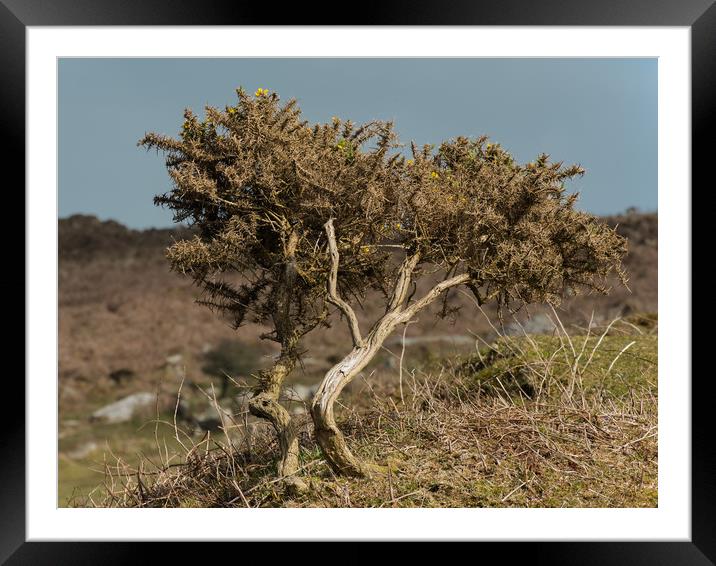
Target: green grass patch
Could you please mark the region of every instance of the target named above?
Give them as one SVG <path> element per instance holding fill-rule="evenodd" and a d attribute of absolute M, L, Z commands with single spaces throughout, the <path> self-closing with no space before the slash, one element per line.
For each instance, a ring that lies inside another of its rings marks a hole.
<path fill-rule="evenodd" d="M 394 385 L 385 380 L 372 382 L 370 395 L 357 391 L 344 393 L 338 422 L 353 453 L 365 462 L 378 464 L 382 470 L 369 478 L 338 478 L 326 464 L 312 434 L 308 416 L 300 424 L 300 473 L 309 490 L 298 495 L 285 491 L 275 476 L 278 447 L 270 426 L 251 436 L 252 441 L 233 450 L 215 440 L 197 446 L 183 465 L 159 466 L 153 424 L 140 428 L 137 423 L 119 426 L 101 425 L 62 440 L 67 451 L 93 438 L 107 437 L 115 454 L 136 466 L 142 461 L 144 473 L 140 490 L 135 473 L 115 478 L 126 481 L 126 488 L 100 504 L 145 507 L 214 507 L 218 506 L 297 507 L 656 507 L 658 503 L 658 453 L 657 422 L 658 340 L 648 321 L 632 325 L 629 335 L 621 328 L 605 335 L 503 337 L 478 354 L 462 359 L 443 359 L 441 368 L 433 361 L 403 381 L 405 398 L 401 402 Z M 61 464 L 61 475 L 71 486 L 86 489 L 97 476 L 84 476 L 79 462 Z M 169 437 L 168 454 L 183 453 Z M 159 427 L 160 445 L 173 430 Z M 63 487 L 60 494 L 66 496 L 70 487 Z"/>
<path fill-rule="evenodd" d="M 643 388 L 655 393 L 657 388 L 658 340 L 657 335 L 621 335 L 598 337 L 575 336 L 571 338 L 571 344 L 566 339 L 552 336 L 538 335 L 502 338 L 489 347 L 482 349 L 479 355 L 473 355 L 460 366 L 460 371 L 467 386 L 490 392 L 533 397 L 544 384 L 560 384 L 565 387 L 569 385 L 571 380 L 579 380 L 585 392 L 601 392 L 617 397 L 626 395 L 635 388 Z"/>
<path fill-rule="evenodd" d="M 181 448 L 175 437 L 173 428 L 161 422 L 157 427 L 151 420 L 140 420 L 136 419 L 125 423 L 112 424 L 83 421 L 65 432 L 59 443 L 60 458 L 58 464 L 58 505 L 62 507 L 71 506 L 84 506 L 87 494 L 95 488 L 101 489 L 104 481 L 104 471 L 105 463 L 111 466 L 115 465 L 118 458 L 130 466 L 135 467 L 144 462 L 159 464 L 168 457 L 178 459 Z M 172 415 L 160 415 L 161 419 L 171 423 Z"/>

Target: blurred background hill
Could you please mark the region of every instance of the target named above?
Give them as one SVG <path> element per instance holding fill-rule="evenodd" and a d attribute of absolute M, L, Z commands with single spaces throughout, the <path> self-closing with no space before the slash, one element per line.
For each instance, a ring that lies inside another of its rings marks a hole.
<path fill-rule="evenodd" d="M 268 356 L 273 345 L 256 339 L 263 329 L 250 324 L 236 332 L 204 307 L 193 302 L 199 293 L 186 278 L 169 271 L 163 250 L 174 240 L 188 237 L 192 231 L 188 228 L 133 230 L 113 221 L 100 221 L 95 216 L 76 215 L 59 220 L 59 278 L 60 374 L 61 386 L 76 380 L 100 386 L 114 383 L 111 376 L 120 372 L 141 378 L 148 377 L 162 367 L 167 357 L 181 355 L 189 373 L 201 372 L 202 356 L 226 339 L 248 342 Z M 625 214 L 603 218 L 629 240 L 629 251 L 625 264 L 629 276 L 628 289 L 615 285 L 609 296 L 583 296 L 566 301 L 560 314 L 575 322 L 586 322 L 594 309 L 596 320 L 603 320 L 632 313 L 657 311 L 657 215 L 630 211 Z M 447 336 L 456 336 L 458 344 L 471 334 L 489 332 L 489 324 L 466 297 L 455 292 L 450 298 L 451 303 L 463 307 L 456 321 L 440 320 L 430 314 L 421 315 L 419 323 L 409 326 L 408 337 L 434 337 L 433 342 L 451 342 Z M 342 354 L 348 346 L 346 330 L 340 322 L 329 330 L 319 330 L 309 337 L 306 345 L 311 351 L 308 365 L 328 363 L 333 356 Z M 381 301 L 375 301 L 375 308 L 368 297 L 360 321 L 367 324 L 381 308 Z"/>

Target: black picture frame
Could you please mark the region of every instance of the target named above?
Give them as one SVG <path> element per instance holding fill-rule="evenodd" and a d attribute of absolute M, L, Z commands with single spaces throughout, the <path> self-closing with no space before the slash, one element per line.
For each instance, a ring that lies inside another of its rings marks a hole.
<path fill-rule="evenodd" d="M 452 1 L 448 3 L 390 0 L 362 3 L 348 21 L 341 19 L 335 4 L 298 3 L 294 6 L 203 0 L 125 0 L 119 2 L 108 0 L 0 0 L 0 66 L 3 134 L 8 142 L 1 158 L 7 164 L 23 163 L 25 146 L 25 35 L 27 26 L 178 25 L 442 25 L 690 26 L 692 41 L 692 185 L 705 184 L 713 158 L 707 155 L 716 93 L 716 7 L 711 0 L 573 0 L 566 2 L 559 0 Z M 690 542 L 678 542 L 490 543 L 513 547 L 498 551 L 514 560 L 521 556 L 533 562 L 556 564 L 716 564 L 716 459 L 711 406 L 715 387 L 709 371 L 692 378 L 692 534 Z M 0 562 L 10 564 L 44 564 L 125 563 L 129 560 L 149 561 L 155 553 L 165 561 L 186 557 L 186 548 L 176 545 L 127 543 L 25 542 L 25 411 L 19 400 L 25 397 L 24 383 L 16 379 L 6 379 L 4 393 L 19 409 L 12 422 L 6 422 L 0 440 Z M 21 169 L 16 183 L 25 183 L 24 174 Z"/>

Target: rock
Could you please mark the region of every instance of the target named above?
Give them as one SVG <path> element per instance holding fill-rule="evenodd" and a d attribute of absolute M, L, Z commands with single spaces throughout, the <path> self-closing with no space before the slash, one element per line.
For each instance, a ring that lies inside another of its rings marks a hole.
<path fill-rule="evenodd" d="M 547 316 L 541 313 L 538 313 L 521 323 L 513 322 L 506 325 L 505 329 L 505 333 L 510 336 L 517 335 L 521 335 L 525 333 L 530 334 L 551 334 L 555 329 L 555 323 Z"/>
<path fill-rule="evenodd" d="M 182 363 L 183 358 L 181 354 L 173 354 L 175 355 L 171 355 L 166 358 L 166 363 L 171 366 L 177 366 Z"/>
<path fill-rule="evenodd" d="M 127 396 L 120 400 L 105 406 L 92 413 L 90 420 L 95 421 L 100 421 L 108 423 L 120 423 L 129 421 L 142 410 L 152 406 L 155 402 L 156 398 L 153 393 L 145 392 L 140 392 Z"/>
<path fill-rule="evenodd" d="M 447 342 L 455 345 L 462 344 L 469 344 L 471 345 L 475 343 L 474 337 L 466 335 L 456 335 L 445 334 L 441 335 L 432 335 L 413 337 L 406 337 L 404 340 L 401 335 L 387 341 L 386 346 L 409 346 L 421 344 L 426 344 L 438 342 Z"/>
<path fill-rule="evenodd" d="M 84 458 L 94 451 L 98 449 L 97 442 L 91 441 L 81 445 L 68 453 L 67 452 L 67 456 L 72 459 L 80 459 Z"/>

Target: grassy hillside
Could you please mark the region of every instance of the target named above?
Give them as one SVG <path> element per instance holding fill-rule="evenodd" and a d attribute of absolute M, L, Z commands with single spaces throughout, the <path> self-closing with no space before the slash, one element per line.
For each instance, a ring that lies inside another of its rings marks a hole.
<path fill-rule="evenodd" d="M 277 449 L 271 435 L 261 427 L 249 433 L 240 413 L 233 416 L 217 434 L 192 439 L 168 422 L 158 435 L 178 436 L 184 445 L 156 443 L 151 457 L 153 439 L 146 435 L 138 484 L 136 463 L 114 460 L 109 479 L 110 493 L 98 490 L 93 504 L 120 506 L 200 506 L 513 507 L 653 507 L 657 505 L 657 338 L 654 318 L 643 327 L 632 320 L 590 330 L 589 335 L 525 335 L 502 338 L 471 355 L 405 368 L 402 378 L 404 394 L 401 402 L 398 376 L 378 382 L 366 379 L 345 398 L 340 422 L 349 443 L 359 457 L 382 465 L 384 471 L 368 479 L 336 478 L 324 462 L 311 438 L 309 420 L 304 417 L 301 475 L 311 488 L 300 496 L 287 496 L 275 480 L 272 461 Z M 89 504 L 78 497 L 73 504 Z"/>

